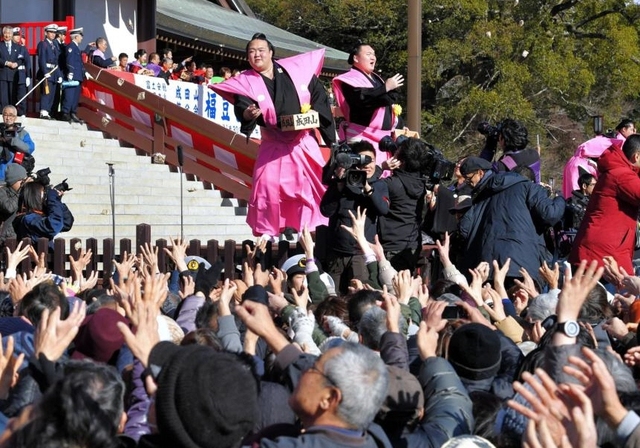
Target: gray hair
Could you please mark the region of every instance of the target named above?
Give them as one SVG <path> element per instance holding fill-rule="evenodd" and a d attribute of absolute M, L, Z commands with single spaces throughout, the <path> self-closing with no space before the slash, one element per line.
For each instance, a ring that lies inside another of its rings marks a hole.
<path fill-rule="evenodd" d="M 386 317 L 387 319 L 387 313 L 378 306 L 372 306 L 363 314 L 358 326 L 358 332 L 362 339 L 362 344 L 373 350 L 379 351 L 380 347 L 380 343 L 382 336 L 387 330 Z"/>
<path fill-rule="evenodd" d="M 531 322 L 542 321 L 547 318 L 547 317 L 556 313 L 556 309 L 558 302 L 558 293 L 554 292 L 548 292 L 550 293 L 540 294 L 531 300 L 527 309 L 527 317 Z"/>
<path fill-rule="evenodd" d="M 336 386 L 342 392 L 342 399 L 337 410 L 338 417 L 351 427 L 358 429 L 364 429 L 373 421 L 387 394 L 388 384 L 388 372 L 384 363 L 376 353 L 360 344 L 348 342 L 342 345 L 336 355 L 329 358 L 323 365 L 325 374 Z"/>

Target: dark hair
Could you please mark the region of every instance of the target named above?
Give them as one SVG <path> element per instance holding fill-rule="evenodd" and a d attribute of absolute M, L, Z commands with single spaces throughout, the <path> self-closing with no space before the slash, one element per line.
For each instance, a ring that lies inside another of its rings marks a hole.
<path fill-rule="evenodd" d="M 219 313 L 219 309 L 218 302 L 206 301 L 197 311 L 195 320 L 195 324 L 197 329 L 211 329 L 217 332 L 218 328 L 217 324 L 217 320 Z"/>
<path fill-rule="evenodd" d="M 535 175 L 534 171 L 528 166 L 524 165 L 517 165 L 512 171 L 518 174 L 519 174 L 532 182 L 536 183 Z"/>
<path fill-rule="evenodd" d="M 19 198 L 19 208 L 20 212 L 29 213 L 36 211 L 44 211 L 44 199 L 43 195 L 44 191 L 44 186 L 37 182 L 29 182 L 24 184 L 21 190 Z"/>
<path fill-rule="evenodd" d="M 246 47 L 245 51 L 248 55 L 249 45 L 255 40 L 261 40 L 266 42 L 270 51 L 272 52 L 272 57 L 275 57 L 275 49 L 273 45 L 272 44 L 263 33 L 255 33 L 250 40 L 246 45 Z"/>
<path fill-rule="evenodd" d="M 166 48 L 162 50 L 162 54 L 163 58 L 167 56 L 166 55 L 170 52 L 173 53 L 173 50 L 170 48 Z"/>
<path fill-rule="evenodd" d="M 579 176 L 578 180 L 578 184 L 581 189 L 583 184 L 589 185 L 594 179 L 595 181 L 595 176 L 589 173 L 584 173 Z"/>
<path fill-rule="evenodd" d="M 633 120 L 626 118 L 625 118 L 616 126 L 615 130 L 619 132 L 623 129 L 633 126 L 634 124 Z"/>
<path fill-rule="evenodd" d="M 123 58 L 127 58 L 128 60 L 128 54 L 123 52 L 119 54 L 118 59 L 121 60 Z"/>
<path fill-rule="evenodd" d="M 603 286 L 597 283 L 588 294 L 580 310 L 579 317 L 580 320 L 586 321 L 593 325 L 600 324 L 603 320 L 607 320 L 614 316 L 613 310 L 607 299 L 607 292 Z"/>
<path fill-rule="evenodd" d="M 351 50 L 348 57 L 348 61 L 347 61 L 349 65 L 353 65 L 354 63 L 354 56 L 358 55 L 360 51 L 360 49 L 364 46 L 370 46 L 369 44 L 362 42 L 359 41 Z"/>
<path fill-rule="evenodd" d="M 458 284 L 450 280 L 446 280 L 441 278 L 441 279 L 436 280 L 431 289 L 430 294 L 431 297 L 438 298 L 446 293 L 449 293 L 460 297 L 461 293 L 461 289 Z"/>
<path fill-rule="evenodd" d="M 345 324 L 349 325 L 349 314 L 346 301 L 344 298 L 336 296 L 330 296 L 318 304 L 314 312 L 314 315 L 319 325 L 322 325 L 324 316 L 334 316 L 340 318 Z"/>
<path fill-rule="evenodd" d="M 181 346 L 194 345 L 199 345 L 211 347 L 219 352 L 223 352 L 224 348 L 222 342 L 218 337 L 216 333 L 213 329 L 205 328 L 199 328 L 188 333 L 182 340 L 180 344 Z"/>
<path fill-rule="evenodd" d="M 61 320 L 67 319 L 69 312 L 69 306 L 68 301 L 58 286 L 51 281 L 46 281 L 35 286 L 32 290 L 27 293 L 19 304 L 19 314 L 29 319 L 33 326 L 37 328 L 43 311 L 48 308 L 51 312 L 59 306 L 61 310 L 60 317 Z"/>
<path fill-rule="evenodd" d="M 153 52 L 149 54 L 148 60 L 149 62 L 157 56 L 157 57 L 161 56 L 157 53 L 155 52 Z"/>
<path fill-rule="evenodd" d="M 375 156 L 376 152 L 374 147 L 370 142 L 363 140 L 362 140 L 349 144 L 350 149 L 351 148 L 352 153 L 360 153 L 364 151 L 366 151 L 373 152 Z"/>
<path fill-rule="evenodd" d="M 633 134 L 628 137 L 625 141 L 622 147 L 622 150 L 626 157 L 630 161 L 635 153 L 640 152 L 640 134 Z"/>
<path fill-rule="evenodd" d="M 361 290 L 352 295 L 347 302 L 349 320 L 353 329 L 358 324 L 365 311 L 372 306 L 376 305 L 376 301 L 382 301 L 382 296 L 379 291 Z"/>
<path fill-rule="evenodd" d="M 402 169 L 407 172 L 421 172 L 427 166 L 427 147 L 425 143 L 419 139 L 415 138 L 406 138 L 400 145 L 395 155 L 395 158 L 402 162 Z"/>
<path fill-rule="evenodd" d="M 112 367 L 88 361 L 69 361 L 65 366 L 65 375 L 48 389 L 36 406 L 34 419 L 17 431 L 14 436 L 12 446 L 47 447 L 62 446 L 112 448 L 119 446 L 117 436 L 118 426 L 124 410 L 124 397 L 125 387 L 116 370 Z"/>
<path fill-rule="evenodd" d="M 475 426 L 473 434 L 489 440 L 495 440 L 497 435 L 495 432 L 495 421 L 498 413 L 502 407 L 502 400 L 496 395 L 486 391 L 477 390 L 469 393 L 469 397 L 473 405 L 473 415 L 475 419 Z"/>
<path fill-rule="evenodd" d="M 227 74 L 231 75 L 231 69 L 227 67 L 221 67 L 219 71 L 220 76 L 224 77 L 225 74 Z"/>
<path fill-rule="evenodd" d="M 528 139 L 528 132 L 526 127 L 521 122 L 511 119 L 504 119 L 501 123 L 501 130 L 500 132 L 504 140 L 506 150 L 517 150 L 526 148 L 529 142 Z"/>
<path fill-rule="evenodd" d="M 137 59 L 142 56 L 146 54 L 147 54 L 146 50 L 142 49 L 138 49 L 134 54 L 134 58 Z"/>

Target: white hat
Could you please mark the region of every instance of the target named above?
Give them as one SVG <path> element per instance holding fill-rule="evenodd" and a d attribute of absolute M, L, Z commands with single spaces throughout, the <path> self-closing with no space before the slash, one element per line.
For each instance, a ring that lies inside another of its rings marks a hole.
<path fill-rule="evenodd" d="M 45 32 L 57 32 L 58 28 L 58 25 L 54 23 L 47 25 L 44 29 Z"/>
<path fill-rule="evenodd" d="M 205 269 L 208 270 L 212 265 L 205 259 L 201 257 L 197 256 L 187 256 L 184 261 L 187 265 L 188 269 L 193 272 L 198 272 L 200 264 L 204 264 Z"/>
<path fill-rule="evenodd" d="M 56 32 L 59 34 L 66 34 L 68 29 L 66 26 L 61 26 L 60 28 L 59 26 Z"/>
<path fill-rule="evenodd" d="M 281 269 L 283 271 L 289 276 L 294 275 L 300 273 L 305 273 L 306 262 L 306 258 L 305 254 L 299 254 L 293 256 L 289 258 L 282 264 Z"/>
<path fill-rule="evenodd" d="M 16 35 L 20 35 L 21 33 L 21 28 L 19 27 L 14 27 L 12 31 L 13 31 L 13 35 L 15 36 Z"/>
<path fill-rule="evenodd" d="M 83 27 L 79 27 L 81 28 L 76 28 L 69 31 L 70 36 L 79 35 L 83 35 Z"/>

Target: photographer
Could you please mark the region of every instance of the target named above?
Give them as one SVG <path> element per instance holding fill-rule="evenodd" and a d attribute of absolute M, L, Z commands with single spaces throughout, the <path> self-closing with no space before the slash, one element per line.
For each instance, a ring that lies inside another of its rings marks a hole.
<path fill-rule="evenodd" d="M 53 250 L 53 239 L 61 232 L 69 231 L 73 224 L 74 218 L 67 206 L 62 203 L 62 195 L 69 189 L 66 181 L 54 187 L 48 186 L 48 177 L 46 177 L 46 185 L 43 184 L 41 175 L 37 181 L 25 183 L 20 193 L 19 204 L 19 212 L 12 223 L 18 239 L 29 238 L 34 245 L 40 237 L 49 239 L 49 247 Z"/>
<path fill-rule="evenodd" d="M 485 146 L 481 152 L 479 157 L 493 163 L 493 169 L 498 172 L 512 171 L 517 167 L 527 166 L 533 170 L 536 183 L 540 183 L 540 153 L 535 149 L 527 149 L 528 142 L 528 132 L 526 127 L 521 123 L 512 119 L 505 119 L 495 127 L 486 122 L 482 122 L 478 127 L 478 131 L 482 134 L 486 136 L 486 141 Z M 493 162 L 498 145 L 502 150 L 503 154 L 497 161 Z"/>
<path fill-rule="evenodd" d="M 331 244 L 326 244 L 329 249 L 326 261 L 326 269 L 341 292 L 346 292 L 351 279 L 355 278 L 365 282 L 368 278 L 368 273 L 364 259 L 356 241 L 342 226 L 352 227 L 352 221 L 348 212 L 356 213 L 358 207 L 366 211 L 366 222 L 365 233 L 368 241 L 373 243 L 376 232 L 376 224 L 378 217 L 386 214 L 389 209 L 387 184 L 379 180 L 382 171 L 376 164 L 376 153 L 374 147 L 368 141 L 360 141 L 350 145 L 351 153 L 372 158 L 369 163 L 355 168 L 367 174 L 362 187 L 357 185 L 350 185 L 348 171 L 345 167 L 336 166 L 333 178 L 329 181 L 327 190 L 321 201 L 320 208 L 322 214 L 329 219 L 329 225 Z"/>
<path fill-rule="evenodd" d="M 389 213 L 380 218 L 378 226 L 380 239 L 387 258 L 397 271 L 407 269 L 414 271 L 421 248 L 420 233 L 427 177 L 423 174 L 429 163 L 429 148 L 426 143 L 416 138 L 408 138 L 401 143 L 395 156 L 399 163 L 399 168 L 395 169 L 392 176 L 383 180 L 389 188 Z"/>
<path fill-rule="evenodd" d="M 0 243 L 4 243 L 7 239 L 15 238 L 16 234 L 12 224 L 18 210 L 19 196 L 20 189 L 24 183 L 30 180 L 25 169 L 21 165 L 15 164 L 9 164 L 6 170 L 5 177 L 6 185 L 0 188 L 0 222 L 2 222 L 0 229 Z"/>
<path fill-rule="evenodd" d="M 2 113 L 3 121 L 0 125 L 0 181 L 5 179 L 5 171 L 10 163 L 20 163 L 28 173 L 34 168 L 35 160 L 31 154 L 35 151 L 35 145 L 27 131 L 18 123 L 16 123 L 17 111 L 14 106 L 9 105 L 4 107 Z"/>

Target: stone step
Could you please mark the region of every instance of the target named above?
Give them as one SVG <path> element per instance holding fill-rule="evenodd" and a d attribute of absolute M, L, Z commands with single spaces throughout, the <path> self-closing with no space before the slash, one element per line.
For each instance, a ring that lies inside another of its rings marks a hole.
<path fill-rule="evenodd" d="M 85 240 L 92 237 L 100 240 L 112 237 L 112 224 L 110 192 L 110 177 L 107 162 L 114 164 L 116 239 L 127 238 L 135 241 L 136 225 L 142 223 L 151 224 L 152 239 L 165 238 L 180 234 L 180 192 L 183 191 L 184 227 L 185 238 L 206 241 L 214 238 L 222 242 L 227 239 L 237 240 L 252 239 L 251 232 L 246 223 L 246 207 L 240 207 L 237 199 L 222 199 L 220 191 L 205 188 L 202 182 L 188 180 L 185 175 L 181 178 L 179 173 L 171 171 L 167 165 L 152 164 L 149 156 L 137 156 L 135 149 L 121 146 L 117 139 L 105 138 L 102 132 L 87 129 L 86 125 L 26 118 L 23 122 L 36 145 L 36 170 L 48 166 L 51 170 L 50 179 L 52 184 L 56 184 L 66 178 L 73 189 L 65 194 L 64 200 L 76 218 L 72 231 L 59 235 L 65 239 L 78 238 Z"/>

